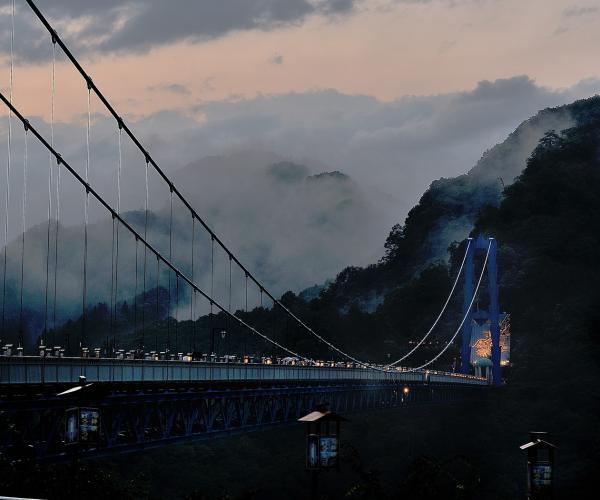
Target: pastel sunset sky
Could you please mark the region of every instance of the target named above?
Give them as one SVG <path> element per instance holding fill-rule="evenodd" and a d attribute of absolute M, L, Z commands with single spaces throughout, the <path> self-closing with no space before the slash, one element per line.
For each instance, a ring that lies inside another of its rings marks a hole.
<path fill-rule="evenodd" d="M 341 93 L 367 95 L 386 102 L 408 95 L 432 95 L 473 89 L 479 81 L 528 75 L 537 85 L 555 89 L 571 86 L 582 80 L 600 76 L 597 48 L 600 44 L 600 2 L 593 0 L 308 0 L 133 1 L 39 0 L 38 4 L 82 59 L 97 83 L 113 99 L 123 113 L 138 117 L 165 110 L 191 112 L 204 102 L 246 99 L 258 96 L 335 89 Z M 14 77 L 20 93 L 29 97 L 22 104 L 27 112 L 47 116 L 50 44 L 43 44 L 44 34 L 24 1 L 17 1 L 18 24 L 28 25 L 27 35 L 16 32 L 15 49 L 20 58 Z M 56 103 L 57 116 L 66 120 L 81 112 L 81 103 L 73 96 L 85 95 L 84 85 L 73 72 L 59 72 L 63 100 Z M 9 31 L 10 1 L 0 7 L 5 41 Z M 8 58 L 4 57 L 3 71 L 6 75 Z M 59 53 L 58 69 L 64 64 Z M 34 33 L 34 40 L 22 39 Z"/>

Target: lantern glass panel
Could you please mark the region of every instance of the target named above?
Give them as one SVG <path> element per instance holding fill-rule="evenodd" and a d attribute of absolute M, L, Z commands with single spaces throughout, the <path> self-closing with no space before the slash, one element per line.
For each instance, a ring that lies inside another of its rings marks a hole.
<path fill-rule="evenodd" d="M 319 468 L 319 436 L 313 434 L 307 435 L 307 469 L 315 469 Z"/>
<path fill-rule="evenodd" d="M 320 439 L 320 463 L 321 467 L 326 468 L 336 467 L 338 463 L 338 436 L 322 436 Z"/>
<path fill-rule="evenodd" d="M 550 487 L 552 483 L 552 468 L 550 464 L 538 464 L 532 464 L 532 480 L 531 482 L 533 491 L 536 492 L 542 491 Z"/>
<path fill-rule="evenodd" d="M 76 444 L 79 440 L 79 412 L 78 408 L 72 408 L 65 411 L 65 438 L 64 440 L 65 444 Z"/>
<path fill-rule="evenodd" d="M 100 414 L 98 409 L 94 408 L 81 408 L 79 418 L 79 430 L 80 440 L 87 443 L 94 444 L 98 442 L 100 437 Z"/>

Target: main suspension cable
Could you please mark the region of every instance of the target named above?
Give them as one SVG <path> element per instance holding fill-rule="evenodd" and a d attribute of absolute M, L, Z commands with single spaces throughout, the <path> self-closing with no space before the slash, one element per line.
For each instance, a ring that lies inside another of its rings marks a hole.
<path fill-rule="evenodd" d="M 87 185 L 90 194 L 130 233 L 141 240 L 151 253 L 152 253 L 170 269 L 170 271 L 175 273 L 208 301 L 215 306 L 230 319 L 236 321 L 239 325 L 249 329 L 258 336 L 282 350 L 294 356 L 309 362 L 313 361 L 309 358 L 301 355 L 275 341 L 255 328 L 236 316 L 230 313 L 225 306 L 213 299 L 179 269 L 168 259 L 163 256 L 154 246 L 147 241 L 113 208 L 104 199 L 95 189 Z M 52 153 L 80 185 L 86 187 L 85 181 L 69 163 L 63 159 L 60 155 L 37 130 L 36 128 L 30 125 L 31 132 L 42 145 Z M 23 124 L 27 121 L 24 117 L 8 100 L 1 91 L 0 93 L 0 99 L 14 114 Z"/>
<path fill-rule="evenodd" d="M 466 260 L 472 240 L 468 239 L 467 247 L 464 254 L 461 264 L 448 296 L 440 312 L 431 327 L 416 345 L 406 354 L 400 358 L 385 366 L 391 367 L 395 366 L 407 358 L 417 350 L 425 341 L 436 327 L 447 307 L 453 295 L 465 264 Z"/>
<path fill-rule="evenodd" d="M 369 366 L 365 363 L 360 361 L 338 348 L 318 334 L 280 302 L 267 290 L 260 283 L 241 263 L 227 248 L 221 240 L 216 235 L 196 212 L 179 191 L 173 185 L 169 178 L 150 156 L 129 128 L 124 123 L 112 106 L 92 81 L 80 64 L 63 42 L 43 15 L 32 0 L 26 0 L 28 4 L 49 32 L 59 45 L 65 54 L 83 77 L 90 83 L 92 89 L 107 109 L 118 121 L 120 130 L 124 129 L 128 135 L 141 152 L 148 158 L 155 169 L 164 180 L 169 184 L 171 191 L 175 193 L 188 210 L 195 215 L 214 240 L 231 256 L 233 260 L 244 272 L 248 272 L 249 277 L 290 317 L 292 318 L 307 331 L 336 352 L 360 365 Z M 118 240 L 118 228 L 119 218 L 117 221 L 117 242 Z M 120 206 L 117 211 L 120 212 Z"/>
<path fill-rule="evenodd" d="M 272 301 L 278 305 L 286 314 L 292 318 L 307 331 L 336 352 L 362 366 L 367 366 L 369 365 L 346 353 L 338 348 L 318 334 L 298 317 L 294 314 L 277 299 L 265 288 L 231 252 L 223 242 L 216 235 L 203 219 L 199 215 L 174 185 L 165 173 L 152 158 L 123 120 L 93 82 L 89 76 L 61 39 L 57 36 L 57 40 L 60 46 L 63 51 L 83 77 L 91 84 L 93 90 L 108 110 L 119 123 L 119 127 L 125 131 L 133 142 L 168 185 L 172 194 L 176 194 L 185 207 L 195 216 L 205 229 L 227 254 L 231 255 L 233 261 L 239 266 L 242 271 L 247 272 L 249 276 L 258 286 L 262 288 Z M 39 10 L 32 0 L 26 0 L 32 9 L 50 33 L 54 33 L 52 27 Z"/>
<path fill-rule="evenodd" d="M 120 130 L 124 129 L 138 149 L 148 158 L 150 163 L 164 180 L 169 184 L 172 193 L 174 192 L 189 211 L 193 213 L 210 235 L 212 240 L 217 242 L 243 271 L 248 273 L 250 279 L 255 282 L 266 295 L 275 303 L 290 317 L 312 335 L 338 353 L 360 365 L 370 367 L 367 363 L 362 362 L 338 348 L 318 334 L 272 295 L 241 263 L 228 249 L 197 213 L 189 203 L 175 187 L 164 172 L 150 156 L 133 133 L 124 123 L 112 106 L 92 81 L 85 71 L 60 38 L 32 0 L 26 0 L 29 5 L 53 38 L 53 42 L 58 44 L 71 62 L 79 72 L 90 84 L 92 89 L 106 108 L 118 121 Z M 125 224 L 120 215 L 120 205 L 116 211 L 117 219 L 117 273 L 118 271 L 118 234 L 119 224 Z M 210 301 L 212 307 L 216 303 L 211 296 Z M 168 266 L 174 268 L 169 258 Z M 6 104 L 12 105 L 2 96 Z M 60 156 L 56 153 L 58 164 Z M 231 312 L 222 310 L 227 313 L 231 316 Z M 258 331 L 250 327 L 254 331 L 260 335 Z M 114 210 L 109 208 L 114 215 Z"/>
<path fill-rule="evenodd" d="M 67 57 L 86 81 L 90 82 L 92 89 L 111 115 L 118 121 L 119 125 L 125 132 L 140 151 L 149 161 L 155 170 L 169 186 L 171 192 L 175 194 L 186 208 L 195 216 L 204 228 L 226 253 L 232 256 L 232 259 L 241 270 L 248 273 L 249 277 L 258 286 L 263 289 L 266 295 L 273 301 L 279 305 L 284 312 L 293 319 L 307 331 L 336 352 L 362 366 L 369 366 L 336 347 L 313 330 L 272 295 L 260 282 L 238 259 L 200 216 L 163 171 L 126 124 L 103 94 L 93 82 L 81 65 L 62 40 L 55 32 L 50 24 L 32 0 L 25 0 L 49 32 L 55 36 L 59 45 Z"/>
<path fill-rule="evenodd" d="M 462 328 L 470 312 L 475 300 L 487 267 L 487 263 L 492 243 L 491 238 L 488 246 L 480 275 L 468 307 L 465 312 L 459 325 L 454 334 L 444 347 L 436 356 L 425 363 L 417 367 L 406 370 L 405 371 L 411 372 L 420 370 L 428 366 L 433 363 L 443 355 L 452 344 Z"/>

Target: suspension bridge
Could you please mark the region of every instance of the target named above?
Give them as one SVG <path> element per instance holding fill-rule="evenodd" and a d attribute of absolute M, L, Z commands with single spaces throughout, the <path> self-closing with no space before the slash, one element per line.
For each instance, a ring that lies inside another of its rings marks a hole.
<path fill-rule="evenodd" d="M 184 440 L 204 439 L 221 434 L 233 434 L 292 422 L 324 400 L 339 413 L 452 401 L 476 397 L 487 387 L 501 384 L 500 318 L 497 288 L 496 240 L 480 236 L 466 241 L 463 258 L 447 297 L 431 327 L 412 348 L 393 362 L 375 363 L 356 356 L 324 337 L 276 297 L 217 235 L 149 152 L 32 0 L 23 0 L 17 9 L 14 0 L 11 7 L 10 78 L 7 92 L 0 93 L 7 123 L 7 153 L 4 183 L 4 250 L 2 254 L 2 300 L 0 346 L 0 451 L 13 458 L 60 459 L 68 455 L 70 430 L 68 417 L 75 408 L 96 420 L 97 438 L 87 440 L 80 453 L 91 456 L 142 449 Z M 14 96 L 15 15 L 32 15 L 46 32 L 51 52 L 50 131 L 23 114 Z M 61 337 L 55 314 L 61 283 L 58 269 L 60 226 L 61 178 L 69 178 L 82 195 L 82 255 L 67 255 L 80 266 L 81 303 L 77 334 L 70 330 Z M 33 328 L 25 319 L 29 307 L 26 299 L 28 179 L 31 174 L 29 151 L 33 142 L 46 151 L 48 188 L 41 310 L 42 326 Z M 62 154 L 55 142 L 55 96 L 57 51 L 79 75 L 87 93 L 87 117 L 83 166 Z M 102 342 L 89 333 L 92 326 L 90 293 L 90 205 L 90 201 L 105 212 L 111 228 L 108 322 Z M 104 115 L 114 119 L 118 156 L 115 182 L 116 204 L 91 182 L 92 98 L 99 100 Z M 240 276 L 238 291 L 246 298 L 242 312 L 249 312 L 249 288 L 269 302 L 269 306 L 304 335 L 324 347 L 327 357 L 301 353 L 232 307 L 233 275 Z M 469 355 L 473 307 L 487 272 L 492 370 L 485 378 L 472 375 Z M 144 206 L 141 219 L 132 220 L 122 208 L 121 189 L 124 172 L 123 141 L 128 140 L 144 169 Z M 427 343 L 457 292 L 461 277 L 464 281 L 462 315 L 452 335 L 432 358 L 409 367 L 411 357 Z M 168 245 L 163 249 L 149 231 L 150 198 L 149 175 L 155 175 L 168 191 Z M 132 331 L 119 333 L 118 308 L 123 305 L 123 258 L 128 248 L 135 248 L 135 287 L 129 298 L 134 310 Z M 274 354 L 268 356 L 247 352 L 216 355 L 213 339 L 234 329 L 269 347 Z M 173 251 L 174 202 L 182 207 L 189 224 L 188 261 L 176 258 Z M 14 243 L 21 251 L 18 269 L 8 263 L 9 232 L 11 203 L 20 203 L 22 231 Z M 461 358 L 458 372 L 436 371 L 435 366 L 460 335 Z M 227 292 L 223 297 L 215 295 L 215 252 L 225 255 Z M 189 309 L 189 328 L 182 332 L 182 303 Z M 201 283 L 199 268 L 210 270 L 208 285 Z M 10 191 L 18 182 L 22 199 L 13 201 Z M 22 134 L 22 150 L 15 152 L 15 134 Z M 208 352 L 199 351 L 200 339 L 210 340 Z M 482 253 L 481 270 L 475 273 L 476 253 Z M 167 328 L 166 336 L 159 334 L 158 324 Z M 202 233 L 205 244 L 201 252 L 199 238 Z M 16 275 L 10 288 L 7 275 Z"/>

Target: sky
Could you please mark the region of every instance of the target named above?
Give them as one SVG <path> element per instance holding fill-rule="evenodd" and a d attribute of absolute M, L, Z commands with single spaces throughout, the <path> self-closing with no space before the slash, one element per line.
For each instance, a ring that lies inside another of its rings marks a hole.
<path fill-rule="evenodd" d="M 474 165 L 486 149 L 501 141 L 521 122 L 545 107 L 564 104 L 600 92 L 600 64 L 596 49 L 600 44 L 600 0 L 180 0 L 171 3 L 164 0 L 38 0 L 38 5 L 98 85 L 165 169 L 173 172 L 214 154 L 241 159 L 239 151 L 262 151 L 309 166 L 311 174 L 339 169 L 358 183 L 359 201 L 373 206 L 369 240 L 374 227 L 381 236 L 375 248 L 357 244 L 356 254 L 345 252 L 338 263 L 311 272 L 311 280 L 326 280 L 347 264 L 373 262 L 392 224 L 401 221 L 433 179 L 463 174 Z M 50 132 L 52 43 L 24 0 L 16 0 L 13 89 L 14 103 L 48 136 Z M 85 84 L 57 49 L 54 110 L 56 146 L 83 172 L 87 93 Z M 95 98 L 91 99 L 92 129 L 92 181 L 114 198 L 117 131 Z M 0 87 L 8 95 L 10 78 L 11 0 L 0 0 Z M 28 217 L 31 225 L 44 219 L 43 171 L 32 171 L 31 189 L 38 188 L 38 206 Z M 241 193 L 235 172 L 248 167 L 240 160 L 231 168 L 230 185 L 220 185 L 224 197 Z M 208 215 L 226 233 L 229 226 L 221 212 Z M 19 185 L 14 177 L 12 211 L 18 214 Z M 242 232 L 236 226 L 229 234 L 234 249 Z M 210 190 L 210 171 L 197 191 Z M 139 196 L 124 208 L 137 209 L 141 202 Z M 273 226 L 273 241 L 286 237 Z M 141 161 L 132 153 L 127 153 L 127 164 Z M 8 233 L 16 237 L 20 226 L 12 224 Z M 288 258 L 305 259 L 307 254 L 299 252 Z M 6 117 L 0 129 L 6 143 Z M 259 202 L 247 211 L 265 209 Z"/>
<path fill-rule="evenodd" d="M 596 0 L 362 0 L 267 0 L 179 1 L 175 4 L 159 0 L 106 0 L 99 2 L 87 0 L 39 0 L 38 4 L 79 56 L 86 58 L 86 67 L 124 113 L 142 117 L 161 110 L 182 110 L 193 113 L 197 106 L 210 101 L 249 99 L 257 96 L 334 89 L 345 94 L 371 96 L 386 102 L 407 95 L 429 95 L 473 89 L 481 80 L 493 80 L 526 74 L 541 86 L 555 89 L 571 86 L 586 78 L 600 76 L 594 50 L 600 41 L 600 3 Z M 48 87 L 48 67 L 39 63 L 50 58 L 50 44 L 23 0 L 16 0 L 18 28 L 14 46 L 22 66 L 18 72 L 23 94 L 30 96 L 26 108 L 35 114 L 48 111 L 43 99 Z M 3 22 L 3 48 L 8 48 L 10 0 L 4 0 L 0 11 Z M 80 112 L 76 99 L 58 106 L 57 116 L 69 117 Z M 80 80 L 64 77 L 64 86 L 82 85 Z"/>

